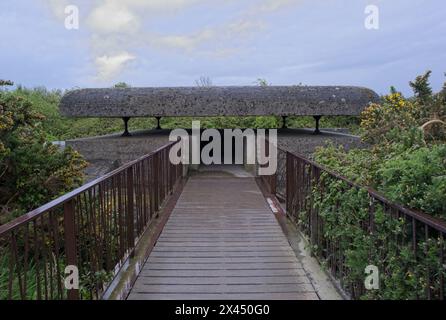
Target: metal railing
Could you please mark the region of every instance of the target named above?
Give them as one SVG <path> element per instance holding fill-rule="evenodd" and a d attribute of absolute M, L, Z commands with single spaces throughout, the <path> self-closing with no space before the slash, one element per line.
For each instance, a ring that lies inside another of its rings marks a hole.
<path fill-rule="evenodd" d="M 99 299 L 106 288 L 122 264 L 133 252 L 138 239 L 157 215 L 160 208 L 183 175 L 183 165 L 173 165 L 169 160 L 169 152 L 174 143 L 171 143 L 139 159 L 128 164 L 4 225 L 0 226 L 0 299 Z M 73 289 L 72 282 L 67 283 L 66 266 L 74 266 L 79 270 L 80 290 Z"/>
<path fill-rule="evenodd" d="M 413 265 L 422 266 L 424 292 L 415 294 L 417 299 L 445 299 L 445 280 L 446 268 L 444 259 L 445 249 L 444 239 L 446 234 L 446 222 L 423 213 L 415 211 L 391 202 L 373 189 L 362 187 L 312 161 L 298 155 L 278 149 L 279 159 L 286 158 L 286 170 L 277 171 L 276 175 L 262 178 L 269 190 L 280 198 L 285 198 L 287 216 L 297 224 L 308 240 L 312 248 L 313 254 L 323 263 L 334 278 L 340 281 L 341 286 L 347 291 L 352 298 L 360 298 L 366 291 L 364 285 L 365 271 L 357 281 L 347 281 L 352 270 L 346 267 L 346 252 L 353 247 L 341 245 L 353 241 L 353 237 L 348 239 L 348 234 L 336 239 L 328 236 L 327 219 L 339 219 L 343 204 L 336 200 L 322 215 L 321 208 L 321 201 L 327 200 L 332 187 L 336 184 L 338 193 L 342 194 L 351 193 L 356 194 L 359 200 L 357 211 L 364 213 L 364 219 L 359 219 L 360 223 L 354 227 L 372 237 L 376 233 L 377 227 L 376 215 L 380 213 L 393 220 L 394 226 L 401 231 L 389 234 L 385 239 L 379 239 L 376 249 L 384 257 L 381 263 L 387 270 L 381 270 L 386 276 L 390 276 L 391 269 L 386 267 L 392 262 L 385 260 L 388 251 L 393 249 L 397 256 L 405 250 L 409 251 L 413 258 Z M 407 273 L 412 272 L 411 267 L 401 263 L 400 267 Z M 285 189 L 285 196 L 278 192 Z"/>

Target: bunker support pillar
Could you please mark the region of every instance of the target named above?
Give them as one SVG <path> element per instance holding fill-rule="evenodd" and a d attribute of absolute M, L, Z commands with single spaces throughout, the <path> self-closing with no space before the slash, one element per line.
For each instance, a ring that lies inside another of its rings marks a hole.
<path fill-rule="evenodd" d="M 342 86 L 289 86 L 247 87 L 235 86 L 200 88 L 195 87 L 141 88 L 122 88 L 82 89 L 71 91 L 62 98 L 59 106 L 61 114 L 68 117 L 113 118 L 120 118 L 124 119 L 125 129 L 123 136 L 129 136 L 128 123 L 130 118 L 140 118 L 149 117 L 157 119 L 157 130 L 161 129 L 160 121 L 162 117 L 184 117 L 243 116 L 273 116 L 277 119 L 281 116 L 283 129 L 287 127 L 286 118 L 290 116 L 313 116 L 316 121 L 316 127 L 315 134 L 320 134 L 319 121 L 322 116 L 359 116 L 368 104 L 380 102 L 380 97 L 373 91 L 364 87 Z"/>
<path fill-rule="evenodd" d="M 320 127 L 320 120 L 322 116 L 314 116 L 315 122 L 316 120 L 315 126 L 315 130 L 313 134 L 315 134 L 316 135 L 321 133 L 320 130 L 319 125 Z"/>
<path fill-rule="evenodd" d="M 161 130 L 162 129 L 160 124 L 161 118 L 162 117 L 156 117 L 157 123 L 157 124 L 156 130 Z"/>
<path fill-rule="evenodd" d="M 282 129 L 288 128 L 287 127 L 286 123 L 287 117 L 287 116 L 282 116 Z"/>
<path fill-rule="evenodd" d="M 130 119 L 130 117 L 124 117 L 122 118 L 124 122 L 124 131 L 122 135 L 123 137 L 127 137 L 132 135 L 129 132 L 128 127 L 128 123 Z"/>

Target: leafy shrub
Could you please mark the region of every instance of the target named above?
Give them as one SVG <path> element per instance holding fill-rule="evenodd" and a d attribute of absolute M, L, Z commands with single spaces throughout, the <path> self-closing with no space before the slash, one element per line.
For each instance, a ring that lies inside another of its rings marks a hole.
<path fill-rule="evenodd" d="M 0 208 L 0 224 L 4 223 L 12 218 L 22 214 L 80 185 L 83 178 L 83 170 L 86 165 L 80 154 L 69 148 L 61 151 L 55 146 L 46 142 L 42 124 L 44 117 L 34 110 L 33 104 L 27 99 L 6 91 L 0 91 Z"/>
<path fill-rule="evenodd" d="M 380 183 L 380 190 L 386 194 L 390 199 L 413 208 L 417 208 L 427 213 L 446 219 L 446 145 L 427 147 L 418 149 L 398 155 L 384 163 L 378 171 L 378 175 Z"/>
<path fill-rule="evenodd" d="M 331 145 L 317 150 L 315 156 L 316 161 L 358 183 L 376 189 L 390 199 L 405 206 L 422 211 L 436 217 L 446 219 L 446 139 L 444 123 L 446 112 L 446 84 L 441 92 L 434 94 L 429 84 L 430 71 L 410 83 L 414 91 L 414 97 L 409 99 L 405 98 L 393 88 L 390 94 L 382 99 L 382 103 L 369 106 L 361 116 L 361 138 L 370 144 L 370 149 L 345 151 L 342 147 Z M 374 215 L 375 229 L 373 233 L 364 228 L 370 218 L 366 209 L 370 200 L 362 189 L 348 189 L 343 183 L 336 180 L 327 180 L 322 198 L 315 189 L 313 195 L 315 199 L 314 207 L 318 209 L 323 221 L 323 234 L 327 243 L 338 243 L 346 270 L 339 276 L 344 287 L 357 298 L 368 299 L 428 299 L 428 290 L 439 295 L 446 288 L 440 288 L 440 279 L 446 277 L 446 271 L 440 259 L 443 240 L 436 234 L 430 234 L 429 239 L 419 238 L 415 251 L 409 236 L 413 227 L 409 222 L 391 215 L 381 206 L 376 206 Z M 364 278 L 364 268 L 372 263 L 380 270 L 380 290 L 363 291 L 360 286 Z"/>
<path fill-rule="evenodd" d="M 420 210 L 438 217 L 446 218 L 445 178 L 446 170 L 446 139 L 441 128 L 437 126 L 426 130 L 420 127 L 430 119 L 439 119 L 446 114 L 446 85 L 440 93 L 433 94 L 428 82 L 430 71 L 424 75 L 417 78 L 411 85 L 414 89 L 414 98 L 410 99 L 405 98 L 393 88 L 391 93 L 383 98 L 381 104 L 373 104 L 364 111 L 361 117 L 361 125 L 362 139 L 370 144 L 370 148 L 366 150 L 353 149 L 349 151 L 330 145 L 324 148 L 318 148 L 315 155 L 315 160 L 361 184 L 373 187 L 391 199 L 404 205 Z"/>
<path fill-rule="evenodd" d="M 419 239 L 415 251 L 411 239 L 412 226 L 411 220 L 392 216 L 382 204 L 375 202 L 373 217 L 370 211 L 370 198 L 365 188 L 355 188 L 350 186 L 345 182 L 323 173 L 317 184 L 312 191 L 312 206 L 306 207 L 303 212 L 299 212 L 299 223 L 308 237 L 315 229 L 308 226 L 309 217 L 316 211 L 321 220 L 318 239 L 314 240 L 321 245 L 312 244 L 313 253 L 319 257 L 324 265 L 329 265 L 333 273 L 340 281 L 342 286 L 356 299 L 394 299 L 398 300 L 415 299 L 427 299 L 428 273 L 430 278 L 430 289 L 432 293 L 440 294 L 441 274 L 446 277 L 446 271 L 439 258 L 442 245 L 442 240 L 433 235 L 427 241 L 423 238 Z M 378 290 L 364 290 L 364 269 L 371 264 L 379 269 L 380 285 Z M 373 219 L 373 228 L 371 223 Z"/>
<path fill-rule="evenodd" d="M 372 104 L 363 112 L 361 121 L 362 135 L 363 140 L 370 143 L 383 143 L 383 139 L 387 142 L 394 142 L 400 135 L 401 131 L 407 130 L 409 128 L 417 126 L 417 122 L 415 117 L 416 111 L 414 104 L 406 100 L 400 93 L 394 92 L 389 95 L 384 97 L 382 104 Z"/>

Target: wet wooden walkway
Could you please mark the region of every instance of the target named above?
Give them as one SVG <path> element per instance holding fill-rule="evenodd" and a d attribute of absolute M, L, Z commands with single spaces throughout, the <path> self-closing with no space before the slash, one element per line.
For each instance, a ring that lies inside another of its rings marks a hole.
<path fill-rule="evenodd" d="M 180 198 L 153 251 L 144 266 L 128 298 L 142 300 L 165 299 L 210 299 L 244 299 L 248 300 L 263 299 L 285 299 L 290 300 L 319 299 L 300 262 L 296 257 L 275 217 L 261 193 L 253 177 L 237 177 L 217 172 L 210 172 L 190 177 Z"/>

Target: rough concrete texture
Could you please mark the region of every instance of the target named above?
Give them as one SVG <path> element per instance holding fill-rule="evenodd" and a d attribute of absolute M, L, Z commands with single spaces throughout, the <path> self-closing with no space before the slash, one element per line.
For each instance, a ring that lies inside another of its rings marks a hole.
<path fill-rule="evenodd" d="M 123 137 L 119 134 L 110 135 L 98 137 L 94 137 L 82 139 L 78 139 L 66 141 L 66 145 L 71 147 L 81 153 L 90 164 L 86 170 L 87 180 L 91 180 L 107 173 L 115 169 L 128 162 L 132 161 L 161 147 L 169 142 L 169 131 L 162 131 L 145 131 L 133 132 L 131 137 Z"/>
<path fill-rule="evenodd" d="M 63 98 L 60 105 L 60 109 L 63 115 L 73 117 L 115 117 L 180 116 L 219 116 L 223 115 L 246 116 L 259 116 L 272 115 L 283 116 L 300 115 L 304 116 L 329 115 L 359 115 L 368 104 L 379 100 L 379 96 L 373 91 L 366 88 L 342 86 L 270 86 L 266 87 L 210 87 L 206 88 L 196 87 L 160 88 L 127 88 L 85 89 L 77 90 L 67 93 Z"/>
<path fill-rule="evenodd" d="M 72 147 L 83 155 L 90 164 L 86 171 L 87 179 L 90 180 L 100 176 L 126 163 L 134 160 L 161 147 L 169 142 L 169 130 L 156 131 L 145 131 L 133 132 L 131 137 L 121 137 L 120 134 L 67 141 L 66 145 Z M 313 130 L 301 129 L 282 129 L 278 131 L 278 143 L 279 147 L 285 150 L 303 155 L 307 157 L 311 157 L 317 147 L 325 145 L 330 141 L 337 145 L 342 145 L 347 149 L 354 147 L 366 147 L 358 138 L 354 136 L 330 132 L 323 132 L 319 135 L 312 135 Z M 255 165 L 249 170 L 254 172 Z"/>
<path fill-rule="evenodd" d="M 311 157 L 317 147 L 325 146 L 329 143 L 333 143 L 336 145 L 342 145 L 347 150 L 354 148 L 364 148 L 368 146 L 362 142 L 359 137 L 347 134 L 326 131 L 322 130 L 321 134 L 315 135 L 313 134 L 313 130 L 307 129 L 281 129 L 278 134 L 278 148 L 307 157 Z"/>

